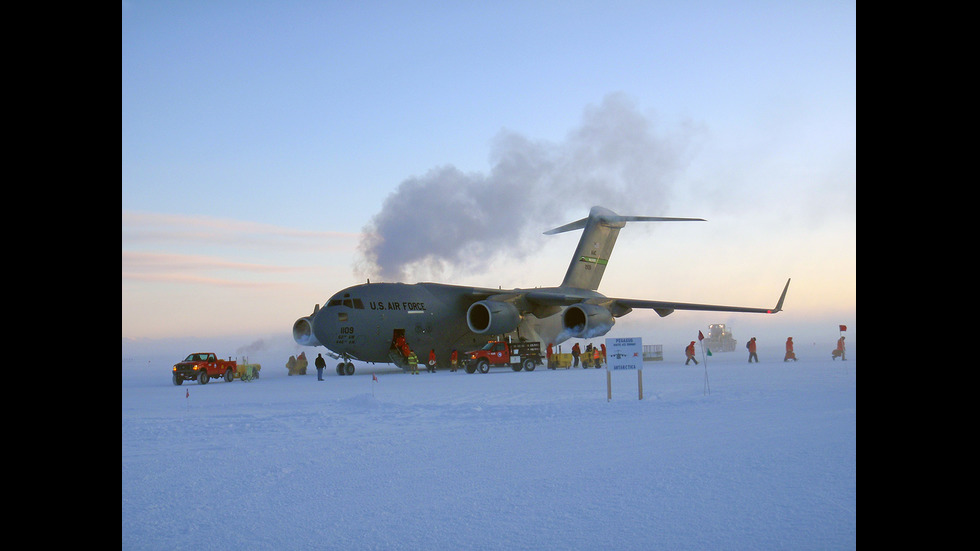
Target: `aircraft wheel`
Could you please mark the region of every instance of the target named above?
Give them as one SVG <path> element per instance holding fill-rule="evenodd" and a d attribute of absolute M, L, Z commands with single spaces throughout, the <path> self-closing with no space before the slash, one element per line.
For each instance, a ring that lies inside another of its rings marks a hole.
<path fill-rule="evenodd" d="M 345 375 L 345 371 L 344 364 L 342 363 L 338 363 L 336 367 L 336 371 L 338 375 L 342 376 Z"/>
<path fill-rule="evenodd" d="M 348 362 L 345 367 L 346 376 L 347 375 L 353 375 L 355 371 L 355 368 L 353 364 Z"/>

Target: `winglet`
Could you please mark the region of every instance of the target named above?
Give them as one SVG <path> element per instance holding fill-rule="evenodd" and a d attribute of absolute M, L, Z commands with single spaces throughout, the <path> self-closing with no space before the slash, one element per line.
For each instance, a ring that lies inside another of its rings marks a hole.
<path fill-rule="evenodd" d="M 786 296 L 791 278 L 789 278 L 783 290 L 775 308 L 769 311 L 768 313 L 776 313 L 781 311 L 784 300 Z"/>

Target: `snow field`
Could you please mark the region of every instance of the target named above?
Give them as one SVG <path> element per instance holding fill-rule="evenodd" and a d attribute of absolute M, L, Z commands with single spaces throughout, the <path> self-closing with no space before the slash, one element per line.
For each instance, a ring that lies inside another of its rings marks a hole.
<path fill-rule="evenodd" d="M 709 395 L 704 392 L 705 368 L 673 361 L 650 362 L 643 372 L 644 400 L 637 400 L 636 372 L 613 372 L 613 401 L 607 401 L 605 371 L 581 369 L 525 372 L 497 369 L 488 374 L 448 373 L 408 375 L 392 369 L 358 364 L 358 374 L 340 378 L 328 368 L 322 383 L 314 375 L 287 377 L 284 369 L 264 366 L 259 381 L 172 386 L 169 374 L 136 359 L 124 360 L 122 394 L 122 548 L 127 549 L 850 549 L 856 548 L 856 362 L 824 359 L 746 364 L 744 355 L 737 352 L 708 358 Z"/>

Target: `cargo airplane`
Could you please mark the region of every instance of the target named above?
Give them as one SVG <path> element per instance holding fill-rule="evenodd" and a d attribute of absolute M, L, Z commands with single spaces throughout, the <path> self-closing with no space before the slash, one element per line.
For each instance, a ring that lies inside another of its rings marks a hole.
<path fill-rule="evenodd" d="M 588 217 L 545 232 L 551 234 L 584 229 L 561 286 L 506 290 L 431 283 L 369 283 L 352 286 L 337 293 L 322 306 L 316 305 L 311 315 L 297 319 L 292 328 L 294 340 L 302 346 L 326 346 L 331 356 L 343 360 L 337 367 L 338 374 L 354 374 L 352 359 L 375 363 L 392 363 L 404 369 L 408 364 L 396 343 L 407 343 L 418 356 L 420 363 L 427 361 L 430 348 L 436 350 L 438 365 L 447 366 L 452 349 L 460 353 L 481 347 L 496 336 L 508 335 L 519 339 L 557 345 L 571 338 L 592 338 L 604 335 L 614 326 L 615 319 L 631 312 L 633 308 L 654 309 L 662 318 L 677 310 L 711 311 L 773 314 L 781 310 L 789 285 L 788 279 L 774 308 L 757 308 L 605 297 L 597 290 L 619 232 L 629 221 L 705 221 L 698 218 L 623 216 L 597 205 L 591 209 Z"/>

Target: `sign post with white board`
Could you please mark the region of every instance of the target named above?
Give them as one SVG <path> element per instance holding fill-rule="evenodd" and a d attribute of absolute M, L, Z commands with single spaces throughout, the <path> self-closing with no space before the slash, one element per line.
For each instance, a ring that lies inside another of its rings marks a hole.
<path fill-rule="evenodd" d="M 637 374 L 639 401 L 643 399 L 642 386 L 642 378 L 643 356 L 642 337 L 632 338 L 605 338 L 606 350 L 607 392 L 607 401 L 611 401 L 611 371 L 628 370 L 636 370 Z"/>

